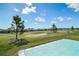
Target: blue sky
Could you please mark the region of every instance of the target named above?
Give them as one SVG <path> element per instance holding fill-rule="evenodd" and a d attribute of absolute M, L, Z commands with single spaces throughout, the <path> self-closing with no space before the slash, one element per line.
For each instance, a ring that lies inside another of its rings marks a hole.
<path fill-rule="evenodd" d="M 19 15 L 22 19 L 23 20 L 25 21 L 24 25 L 25 23 L 25 28 L 50 28 L 52 24 L 56 24 L 57 27 L 63 28 L 66 27 L 64 28 L 74 26 L 75 27 L 79 27 L 79 4 L 73 3 L 32 3 L 34 4 L 30 3 L 15 3 L 17 4 L 13 3 L 14 4 L 11 3 L 7 4 L 9 3 L 0 3 L 0 29 L 5 29 L 10 27 L 11 26 L 12 16 Z"/>

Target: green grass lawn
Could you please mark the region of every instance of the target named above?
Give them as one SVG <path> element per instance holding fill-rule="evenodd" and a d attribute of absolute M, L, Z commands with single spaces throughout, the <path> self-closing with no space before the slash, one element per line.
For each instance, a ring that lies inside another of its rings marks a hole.
<path fill-rule="evenodd" d="M 44 31 L 42 32 L 38 31 L 40 32 L 36 31 L 38 32 L 27 32 L 20 36 L 18 37 L 21 38 L 28 40 L 30 42 L 26 45 L 25 45 L 17 47 L 16 45 L 12 45 L 8 44 L 9 40 L 10 39 L 15 37 L 15 35 L 13 34 L 0 34 L 0 55 L 5 56 L 10 56 L 17 55 L 18 51 L 21 49 L 25 48 L 29 48 L 39 45 L 44 44 L 50 42 L 51 42 L 65 38 L 67 38 L 75 40 L 79 40 L 79 31 L 75 31 L 70 33 L 67 33 L 67 31 L 54 33 L 49 31 Z M 43 34 L 41 33 L 47 33 L 45 34 L 41 35 Z"/>

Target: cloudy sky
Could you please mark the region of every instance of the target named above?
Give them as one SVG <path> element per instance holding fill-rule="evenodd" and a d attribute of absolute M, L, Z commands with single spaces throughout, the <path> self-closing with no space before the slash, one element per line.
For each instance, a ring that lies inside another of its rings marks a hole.
<path fill-rule="evenodd" d="M 10 26 L 12 20 L 12 16 L 19 15 L 22 19 L 23 20 L 26 22 L 24 23 L 26 28 L 50 28 L 52 24 L 56 24 L 57 27 L 61 27 L 61 28 L 65 27 L 69 27 L 74 26 L 75 27 L 79 27 L 79 4 L 71 3 L 32 3 L 34 4 L 30 3 L 18 3 L 14 4 L 13 2 L 13 4 L 11 3 L 7 4 L 9 3 L 2 4 L 4 3 L 1 4 L 0 2 L 0 30 L 2 28 L 6 29 L 5 28 L 11 27 Z"/>

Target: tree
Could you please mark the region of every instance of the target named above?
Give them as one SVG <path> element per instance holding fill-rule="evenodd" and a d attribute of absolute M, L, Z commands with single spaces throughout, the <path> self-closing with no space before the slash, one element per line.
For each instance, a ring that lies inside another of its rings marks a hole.
<path fill-rule="evenodd" d="M 72 26 L 71 29 L 71 31 L 74 31 L 74 26 Z"/>
<path fill-rule="evenodd" d="M 13 20 L 11 26 L 14 27 L 15 27 L 16 39 L 18 39 L 18 34 L 23 34 L 24 26 L 24 21 L 21 20 L 21 16 L 20 18 L 17 14 L 16 16 L 13 16 Z"/>
<path fill-rule="evenodd" d="M 57 32 L 57 28 L 55 24 L 53 24 L 52 27 L 53 32 L 56 33 Z"/>

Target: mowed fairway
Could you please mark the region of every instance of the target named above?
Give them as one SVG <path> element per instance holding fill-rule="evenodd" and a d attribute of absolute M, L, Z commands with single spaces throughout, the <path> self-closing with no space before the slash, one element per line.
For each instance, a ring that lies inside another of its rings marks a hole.
<path fill-rule="evenodd" d="M 79 31 L 75 31 L 71 33 L 67 33 L 67 31 L 64 31 L 60 32 L 62 31 L 55 33 L 54 33 L 51 31 L 35 31 L 31 32 L 27 32 L 20 36 L 18 37 L 21 38 L 25 39 L 30 42 L 26 45 L 21 46 L 17 47 L 16 45 L 12 45 L 8 44 L 8 43 L 11 38 L 15 38 L 15 34 L 0 34 L 0 55 L 4 55 L 2 56 L 6 55 L 4 56 L 12 55 L 10 56 L 14 55 L 17 55 L 18 51 L 22 49 L 29 48 L 42 44 L 46 43 L 51 42 L 65 38 L 71 38 L 69 39 L 79 40 Z"/>

